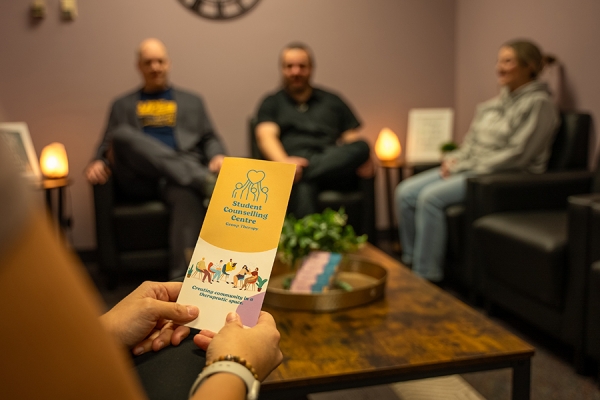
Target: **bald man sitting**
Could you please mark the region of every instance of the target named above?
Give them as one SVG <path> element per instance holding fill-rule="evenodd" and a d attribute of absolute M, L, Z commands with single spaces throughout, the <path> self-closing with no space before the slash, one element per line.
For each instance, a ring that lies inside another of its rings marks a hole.
<path fill-rule="evenodd" d="M 143 87 L 116 99 L 112 105 L 106 129 L 93 161 L 86 167 L 85 175 L 91 184 L 105 184 L 112 173 L 120 191 L 129 197 L 142 200 L 161 197 L 171 208 L 170 240 L 171 256 L 170 277 L 183 276 L 186 269 L 185 249 L 195 246 L 205 213 L 204 198 L 210 196 L 210 184 L 221 167 L 225 152 L 224 148 L 210 121 L 202 100 L 199 96 L 174 87 L 169 82 L 168 75 L 171 65 L 165 45 L 157 39 L 146 39 L 140 45 L 138 51 L 138 69 L 143 79 Z"/>

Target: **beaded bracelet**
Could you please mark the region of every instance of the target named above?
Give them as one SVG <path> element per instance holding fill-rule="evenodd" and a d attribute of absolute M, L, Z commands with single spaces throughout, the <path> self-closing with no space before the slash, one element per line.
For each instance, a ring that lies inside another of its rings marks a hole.
<path fill-rule="evenodd" d="M 258 376 L 256 371 L 252 365 L 245 359 L 241 357 L 229 354 L 224 356 L 221 356 L 213 360 L 206 363 L 204 368 L 205 368 L 216 362 L 223 361 L 229 361 L 237 363 L 247 368 L 252 374 L 254 378 L 258 380 Z"/>

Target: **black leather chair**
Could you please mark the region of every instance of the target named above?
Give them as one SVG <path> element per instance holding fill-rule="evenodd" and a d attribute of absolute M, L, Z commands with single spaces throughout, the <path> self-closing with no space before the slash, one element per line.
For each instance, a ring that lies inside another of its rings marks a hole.
<path fill-rule="evenodd" d="M 471 178 L 467 181 L 467 193 L 465 203 L 451 206 L 446 211 L 448 231 L 448 237 L 446 271 L 445 275 L 455 283 L 470 291 L 472 295 L 479 292 L 475 268 L 473 262 L 470 258 L 474 253 L 469 250 L 472 246 L 470 242 L 472 232 L 470 228 L 477 218 L 495 211 L 500 206 L 486 195 L 488 189 L 496 184 L 508 187 L 514 184 L 520 189 L 527 188 L 527 182 L 539 180 L 540 183 L 556 179 L 556 183 L 569 178 L 556 173 L 563 171 L 585 171 L 588 163 L 589 137 L 591 118 L 589 114 L 572 112 L 561 113 L 561 122 L 553 144 L 547 172 L 541 175 L 521 174 L 495 174 Z M 564 207 L 566 203 L 566 197 L 575 193 L 570 188 L 561 193 L 556 194 L 562 199 L 560 204 Z M 530 196 L 517 191 L 514 196 Z M 533 202 L 529 209 L 537 207 Z M 544 188 L 540 196 L 545 196 Z"/>
<path fill-rule="evenodd" d="M 472 282 L 490 305 L 498 305 L 521 317 L 536 327 L 574 347 L 576 352 L 576 367 L 583 368 L 582 333 L 586 286 L 591 257 L 588 244 L 591 228 L 591 205 L 600 199 L 600 167 L 595 172 L 583 171 L 546 173 L 538 176 L 524 175 L 500 175 L 481 177 L 468 183 L 469 201 L 476 202 L 477 206 L 471 208 L 472 203 L 467 203 L 467 218 L 474 221 L 468 231 L 470 244 L 467 262 Z"/>
<path fill-rule="evenodd" d="M 584 339 L 585 353 L 595 361 L 597 365 L 600 363 L 600 202 L 597 202 L 592 205 L 592 211 L 591 234 L 590 239 L 587 243 L 590 249 L 590 258 L 592 262 L 589 273 L 587 288 L 587 298 L 585 322 Z"/>
<path fill-rule="evenodd" d="M 349 191 L 323 190 L 318 195 L 318 205 L 321 210 L 328 208 L 336 210 L 343 206 L 348 216 L 348 222 L 355 230 L 357 234 L 367 234 L 369 242 L 376 244 L 375 196 L 375 178 L 359 179 L 359 186 L 355 190 Z M 249 123 L 249 137 L 251 157 L 257 159 L 264 159 L 258 147 L 255 134 L 256 121 L 252 118 Z"/>
<path fill-rule="evenodd" d="M 168 275 L 169 257 L 168 233 L 169 229 L 169 211 L 165 203 L 158 199 L 142 201 L 124 196 L 119 190 L 111 177 L 108 182 L 102 185 L 94 185 L 93 189 L 96 223 L 97 251 L 99 270 L 107 279 L 108 286 L 113 289 L 118 283 L 119 275 L 125 271 L 134 272 L 152 269 L 164 272 L 165 279 Z"/>

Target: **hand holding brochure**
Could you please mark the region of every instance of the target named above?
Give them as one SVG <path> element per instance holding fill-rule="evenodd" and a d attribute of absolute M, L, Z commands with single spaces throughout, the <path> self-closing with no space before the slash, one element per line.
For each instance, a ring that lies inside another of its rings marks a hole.
<path fill-rule="evenodd" d="M 211 199 L 200 235 L 192 256 L 177 303 L 194 304 L 200 308 L 200 317 L 186 325 L 194 328 L 211 330 L 217 332 L 224 324 L 226 315 L 233 310 L 239 314 L 244 325 L 252 327 L 257 323 L 275 257 L 295 172 L 295 165 L 266 161 L 227 157 L 224 161 Z"/>

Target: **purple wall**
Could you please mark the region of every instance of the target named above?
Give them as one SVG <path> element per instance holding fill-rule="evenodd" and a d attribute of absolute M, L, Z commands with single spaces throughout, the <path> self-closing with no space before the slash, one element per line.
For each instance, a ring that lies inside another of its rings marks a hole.
<path fill-rule="evenodd" d="M 144 37 L 160 37 L 168 46 L 173 63 L 172 78 L 174 83 L 201 93 L 205 98 L 214 121 L 232 155 L 247 156 L 247 121 L 265 92 L 275 88 L 279 82 L 277 58 L 282 46 L 292 40 L 303 40 L 314 48 L 317 66 L 315 82 L 339 91 L 351 104 L 363 122 L 363 132 L 373 140 L 382 127 L 388 126 L 399 134 L 404 142 L 408 110 L 415 107 L 450 107 L 454 105 L 455 1 L 441 0 L 416 1 L 380 0 L 262 0 L 247 16 L 228 22 L 211 22 L 195 16 L 175 0 L 79 1 L 79 17 L 73 22 L 59 21 L 59 0 L 47 0 L 48 16 L 38 24 L 31 24 L 28 17 L 29 0 L 2 1 L 0 19 L 0 121 L 27 121 L 38 153 L 47 144 L 56 140 L 64 143 L 69 155 L 74 184 L 70 189 L 74 225 L 72 243 L 76 249 L 94 248 L 95 239 L 91 190 L 81 173 L 92 155 L 103 129 L 110 100 L 139 83 L 135 67 L 134 49 Z M 386 213 L 378 212 L 379 225 L 386 225 Z M 385 210 L 384 199 L 379 195 L 380 210 Z"/>
<path fill-rule="evenodd" d="M 600 75 L 597 70 L 600 60 L 600 26 L 597 21 L 600 14 L 600 2 L 593 0 L 525 0 L 485 1 L 457 0 L 456 16 L 456 94 L 455 98 L 456 116 L 456 137 L 461 138 L 467 130 L 476 104 L 495 95 L 498 90 L 494 73 L 494 66 L 498 49 L 506 41 L 516 38 L 528 38 L 539 44 L 545 52 L 555 55 L 563 65 L 569 102 L 575 110 L 590 112 L 597 127 L 600 116 Z M 595 166 L 594 155 L 591 161 Z"/>

